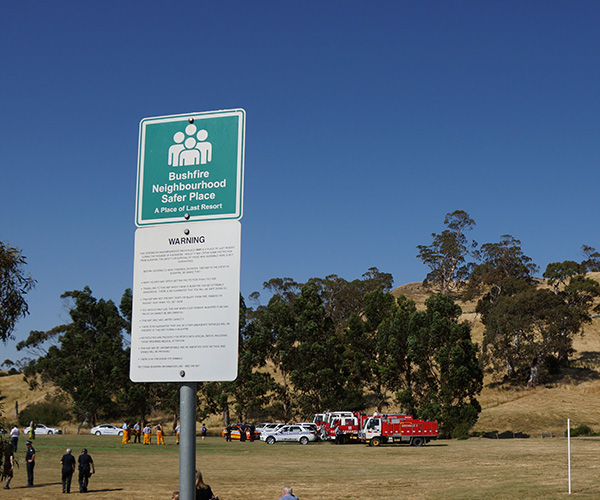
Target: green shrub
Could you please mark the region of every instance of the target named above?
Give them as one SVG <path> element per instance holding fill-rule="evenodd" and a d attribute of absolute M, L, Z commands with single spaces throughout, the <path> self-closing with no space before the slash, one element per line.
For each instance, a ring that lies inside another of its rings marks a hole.
<path fill-rule="evenodd" d="M 583 424 L 571 429 L 570 433 L 572 437 L 585 436 L 591 436 L 595 434 L 591 427 L 587 425 Z"/>
<path fill-rule="evenodd" d="M 56 401 L 45 401 L 30 405 L 20 412 L 19 417 L 19 424 L 22 426 L 28 426 L 30 421 L 34 421 L 36 423 L 43 423 L 47 425 L 54 426 L 58 425 L 62 421 L 71 419 L 70 413 L 63 404 Z"/>

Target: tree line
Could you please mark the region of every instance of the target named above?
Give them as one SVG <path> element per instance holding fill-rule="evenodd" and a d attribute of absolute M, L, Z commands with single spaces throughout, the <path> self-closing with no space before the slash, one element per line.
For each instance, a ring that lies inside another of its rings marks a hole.
<path fill-rule="evenodd" d="M 364 410 L 398 408 L 422 418 L 439 420 L 441 432 L 450 437 L 464 434 L 476 421 L 481 408 L 477 399 L 483 386 L 484 371 L 512 383 L 533 385 L 555 374 L 570 361 L 573 339 L 598 310 L 600 284 L 587 276 L 587 272 L 600 270 L 600 255 L 593 247 L 583 246 L 584 260 L 578 263 L 571 261 L 549 264 L 540 281 L 537 266 L 522 251 L 520 241 L 507 234 L 497 243 L 476 244 L 465 235 L 476 224 L 464 210 L 446 214 L 444 231 L 432 234 L 431 244 L 417 246 L 417 256 L 430 270 L 423 283 L 432 291 L 423 308 L 408 297 L 392 295 L 393 276 L 371 267 L 361 278 L 349 282 L 336 274 L 299 283 L 290 278 L 275 278 L 263 283 L 268 300 L 264 305 L 258 292 L 240 300 L 239 374 L 235 381 L 198 383 L 198 415 L 219 414 L 225 423 L 269 418 L 287 421 L 307 418 L 326 409 Z M 126 290 L 118 306 L 109 300 L 96 299 L 88 287 L 64 293 L 63 298 L 69 302 L 70 322 L 45 331 L 33 331 L 16 348 L 36 354 L 22 370 L 33 389 L 39 380 L 53 382 L 70 399 L 73 418 L 93 425 L 101 419 L 126 418 L 145 420 L 156 409 L 178 418 L 178 385 L 163 383 L 134 383 L 129 380 L 129 336 L 131 327 L 132 291 Z M 476 309 L 485 327 L 483 343 L 480 347 L 471 340 L 471 325 L 460 319 L 462 311 L 456 300 L 477 300 Z M 32 280 L 23 273 L 24 259 L 14 269 L 21 273 L 22 286 L 32 286 Z M 13 330 L 0 331 L 5 342 Z"/>

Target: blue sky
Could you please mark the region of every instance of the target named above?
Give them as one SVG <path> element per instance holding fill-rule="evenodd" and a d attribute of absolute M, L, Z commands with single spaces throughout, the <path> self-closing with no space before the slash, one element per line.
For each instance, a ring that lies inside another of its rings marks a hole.
<path fill-rule="evenodd" d="M 30 315 L 19 323 L 15 340 L 3 346 L 7 358 L 18 359 L 14 345 L 32 330 L 46 330 L 69 319 L 60 294 L 89 285 L 97 297 L 119 301 L 124 289 L 132 286 L 135 199 L 139 121 L 147 117 L 234 108 L 246 109 L 246 150 L 241 289 L 246 297 L 270 278 L 288 276 L 300 281 L 332 274 L 354 280 L 373 266 L 393 274 L 396 285 L 423 280 L 428 271 L 416 257 L 416 245 L 431 243 L 431 233 L 442 231 L 444 214 L 461 208 L 478 223 L 469 236 L 480 243 L 497 242 L 504 233 L 520 239 L 524 250 L 543 270 L 549 261 L 580 260 L 582 243 L 600 249 L 598 206 L 600 142 L 600 63 L 599 2 L 511 1 L 404 2 L 226 1 L 218 2 L 79 2 L 6 1 L 0 7 L 0 38 L 2 50 L 0 145 L 0 239 L 22 249 L 28 260 L 27 270 L 39 283 L 29 295 Z"/>

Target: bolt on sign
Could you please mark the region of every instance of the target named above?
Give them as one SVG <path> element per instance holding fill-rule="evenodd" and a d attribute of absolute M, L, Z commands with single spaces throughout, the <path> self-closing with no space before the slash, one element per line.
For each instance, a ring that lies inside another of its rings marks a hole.
<path fill-rule="evenodd" d="M 136 226 L 141 226 L 178 222 L 229 219 L 238 219 L 242 218 L 245 126 L 245 111 L 241 109 L 227 110 L 148 118 L 140 122 L 136 211 Z"/>

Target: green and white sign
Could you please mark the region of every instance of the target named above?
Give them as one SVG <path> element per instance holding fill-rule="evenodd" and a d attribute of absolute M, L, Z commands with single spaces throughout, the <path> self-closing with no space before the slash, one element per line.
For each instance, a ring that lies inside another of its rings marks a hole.
<path fill-rule="evenodd" d="M 242 218 L 245 126 L 245 111 L 241 109 L 228 110 L 149 118 L 143 119 L 140 124 L 136 210 L 136 226 L 142 226 L 177 222 L 228 219 L 238 219 Z"/>

